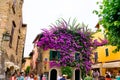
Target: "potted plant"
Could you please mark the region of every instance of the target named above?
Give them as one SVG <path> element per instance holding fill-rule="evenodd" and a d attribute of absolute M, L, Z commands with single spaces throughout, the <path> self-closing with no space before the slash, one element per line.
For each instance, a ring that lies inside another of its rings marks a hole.
<path fill-rule="evenodd" d="M 67 79 L 71 79 L 72 75 L 72 68 L 69 66 L 65 66 L 67 67 L 61 67 L 61 70 L 62 74 L 67 76 Z"/>

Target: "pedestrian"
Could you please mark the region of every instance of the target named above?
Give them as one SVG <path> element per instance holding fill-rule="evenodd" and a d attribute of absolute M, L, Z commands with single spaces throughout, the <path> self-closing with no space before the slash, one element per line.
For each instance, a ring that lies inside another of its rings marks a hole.
<path fill-rule="evenodd" d="M 10 80 L 16 80 L 16 76 L 14 72 L 10 78 Z"/>
<path fill-rule="evenodd" d="M 40 75 L 40 80 L 42 80 L 43 74 Z"/>
<path fill-rule="evenodd" d="M 60 73 L 57 78 L 57 80 L 60 80 L 62 78 L 62 74 Z"/>
<path fill-rule="evenodd" d="M 25 75 L 25 80 L 30 80 L 30 75 L 28 74 Z"/>
<path fill-rule="evenodd" d="M 21 75 L 20 72 L 17 72 L 17 76 L 16 79 L 19 80 L 20 80 Z"/>
<path fill-rule="evenodd" d="M 34 80 L 38 80 L 38 76 L 36 75 L 35 74 Z"/>
<path fill-rule="evenodd" d="M 46 80 L 46 76 L 43 74 L 42 80 Z"/>
<path fill-rule="evenodd" d="M 24 80 L 24 73 L 22 71 L 20 74 L 20 80 Z"/>
<path fill-rule="evenodd" d="M 98 80 L 99 74 L 100 73 L 96 70 L 94 70 L 92 74 L 93 80 Z"/>
<path fill-rule="evenodd" d="M 38 74 L 37 76 L 38 80 L 40 80 L 40 75 Z"/>
<path fill-rule="evenodd" d="M 34 80 L 34 75 L 32 73 L 30 76 L 30 80 Z"/>
<path fill-rule="evenodd" d="M 17 80 L 24 80 L 24 73 L 22 72 L 18 72 L 17 76 Z"/>
<path fill-rule="evenodd" d="M 66 80 L 65 77 L 65 75 L 62 75 L 62 78 L 59 80 Z"/>
<path fill-rule="evenodd" d="M 112 80 L 109 74 L 107 72 L 105 79 L 106 80 Z"/>
<path fill-rule="evenodd" d="M 120 73 L 117 73 L 116 80 L 120 80 Z"/>
<path fill-rule="evenodd" d="M 105 77 L 103 76 L 99 76 L 98 80 L 105 80 Z"/>
<path fill-rule="evenodd" d="M 86 76 L 84 80 L 92 80 L 92 78 L 89 73 L 87 74 L 86 75 Z"/>

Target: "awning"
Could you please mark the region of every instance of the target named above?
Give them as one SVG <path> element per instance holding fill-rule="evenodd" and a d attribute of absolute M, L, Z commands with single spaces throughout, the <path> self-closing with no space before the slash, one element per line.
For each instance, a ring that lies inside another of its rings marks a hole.
<path fill-rule="evenodd" d="M 103 66 L 101 67 L 106 68 L 113 68 L 120 67 L 120 60 L 119 62 L 115 62 L 103 63 Z"/>
<path fill-rule="evenodd" d="M 21 68 L 19 66 L 14 64 L 13 62 L 8 61 L 6 62 L 5 63 L 5 71 L 6 71 L 8 67 L 10 69 L 12 66 L 14 70 L 19 70 Z"/>
<path fill-rule="evenodd" d="M 13 66 L 14 68 L 14 63 L 12 62 L 5 62 L 5 67 L 8 68 L 12 67 Z"/>
<path fill-rule="evenodd" d="M 11 69 L 9 68 L 12 67 L 14 68 L 14 63 L 9 61 L 5 62 L 5 68 L 4 68 L 6 72 L 7 68 Z"/>
<path fill-rule="evenodd" d="M 98 64 L 94 64 L 90 67 L 95 68 L 100 68 L 102 64 L 100 63 L 96 63 Z"/>

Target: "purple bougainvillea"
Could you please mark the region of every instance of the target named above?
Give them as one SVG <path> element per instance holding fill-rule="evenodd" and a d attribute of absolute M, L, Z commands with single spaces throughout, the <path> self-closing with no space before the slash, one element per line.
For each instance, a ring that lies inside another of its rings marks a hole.
<path fill-rule="evenodd" d="M 99 42 L 96 40 L 91 40 L 93 39 L 92 36 L 92 32 L 84 25 L 75 24 L 76 22 L 77 21 L 73 21 L 72 25 L 71 25 L 64 20 L 58 20 L 58 21 L 57 25 L 51 25 L 51 29 L 48 30 L 44 29 L 42 34 L 43 34 L 42 38 L 37 42 L 39 43 L 37 43 L 39 47 L 41 47 L 45 50 L 50 49 L 59 50 L 60 52 L 60 60 L 56 62 L 57 61 L 50 61 L 50 67 L 57 66 L 68 66 L 77 67 L 84 70 L 86 72 L 88 72 L 89 71 L 91 67 L 91 63 L 90 56 L 91 55 L 93 50 L 98 46 L 101 46 L 107 43 L 107 41 L 101 39 L 101 42 Z M 76 54 L 74 53 L 78 53 L 81 54 L 77 57 L 79 57 L 79 60 L 75 60 L 74 55 Z"/>

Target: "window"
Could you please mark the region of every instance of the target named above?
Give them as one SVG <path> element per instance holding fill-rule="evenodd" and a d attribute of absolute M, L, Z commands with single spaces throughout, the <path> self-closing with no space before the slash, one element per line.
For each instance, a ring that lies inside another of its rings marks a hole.
<path fill-rule="evenodd" d="M 60 52 L 58 51 L 52 51 L 51 49 L 50 54 L 50 60 L 59 60 L 60 58 Z"/>
<path fill-rule="evenodd" d="M 16 56 L 18 53 L 18 48 L 20 37 L 18 36 L 16 48 Z"/>
<path fill-rule="evenodd" d="M 11 33 L 9 46 L 12 47 L 12 42 L 14 33 L 14 29 L 16 26 L 14 21 L 12 21 L 12 28 Z"/>
<path fill-rule="evenodd" d="M 108 48 L 105 49 L 106 55 L 107 56 L 109 56 Z"/>
<path fill-rule="evenodd" d="M 80 56 L 79 58 L 80 54 L 81 53 L 75 53 L 75 61 L 79 61 L 80 60 Z"/>
<path fill-rule="evenodd" d="M 95 52 L 94 56 L 95 62 L 95 63 L 98 62 L 98 52 Z"/>
<path fill-rule="evenodd" d="M 15 15 L 15 12 L 16 0 L 13 0 L 12 10 Z"/>

